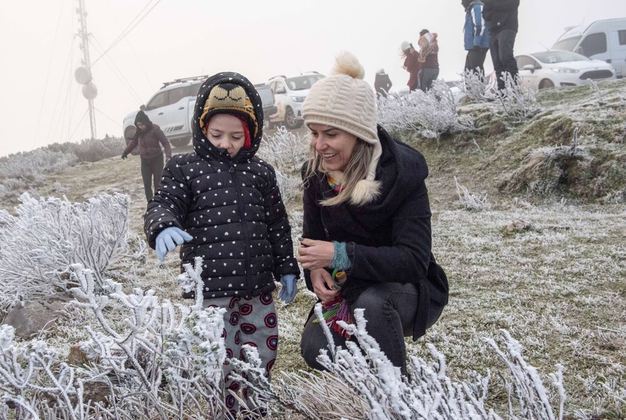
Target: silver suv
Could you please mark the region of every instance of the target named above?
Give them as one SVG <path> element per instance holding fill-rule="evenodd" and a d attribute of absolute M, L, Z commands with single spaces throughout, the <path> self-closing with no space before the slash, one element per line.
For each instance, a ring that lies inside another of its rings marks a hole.
<path fill-rule="evenodd" d="M 192 137 L 191 121 L 193 117 L 195 101 L 201 84 L 209 76 L 195 76 L 197 77 L 184 78 L 164 83 L 160 90 L 154 94 L 147 104 L 140 107 L 147 114 L 151 121 L 159 126 L 173 146 L 180 147 L 187 145 Z M 134 137 L 136 130 L 134 122 L 136 110 L 126 116 L 123 121 L 123 133 L 127 142 Z"/>

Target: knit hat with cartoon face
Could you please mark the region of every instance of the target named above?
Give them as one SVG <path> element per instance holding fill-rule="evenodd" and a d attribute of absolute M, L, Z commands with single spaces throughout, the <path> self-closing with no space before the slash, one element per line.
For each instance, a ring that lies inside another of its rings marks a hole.
<path fill-rule="evenodd" d="M 347 52 L 338 55 L 332 75 L 320 80 L 313 85 L 303 105 L 303 115 L 306 126 L 313 123 L 326 125 L 340 129 L 354 135 L 360 140 L 373 145 L 375 150 L 368 166 L 368 171 L 365 179 L 358 182 L 351 196 L 351 202 L 355 204 L 364 204 L 373 200 L 378 194 L 380 190 L 380 183 L 375 180 L 376 168 L 382 152 L 382 148 L 377 133 L 377 114 L 375 93 L 368 83 L 363 80 L 364 70 L 356 57 Z"/>
<path fill-rule="evenodd" d="M 228 82 L 213 86 L 206 99 L 199 120 L 200 129 L 203 129 L 213 115 L 220 113 L 232 114 L 240 118 L 247 126 L 244 148 L 249 148 L 251 144 L 251 137 L 256 137 L 259 127 L 255 113 L 253 104 L 242 85 Z"/>

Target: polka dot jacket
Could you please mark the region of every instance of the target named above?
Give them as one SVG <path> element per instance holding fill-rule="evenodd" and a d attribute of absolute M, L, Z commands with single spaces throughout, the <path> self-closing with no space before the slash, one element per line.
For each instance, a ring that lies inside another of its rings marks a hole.
<path fill-rule="evenodd" d="M 150 247 L 154 248 L 156 238 L 163 229 L 174 226 L 181 228 L 193 236 L 193 240 L 183 245 L 180 250 L 181 264 L 190 263 L 198 256 L 203 257 L 204 297 L 208 299 L 227 296 L 256 296 L 275 289 L 274 281 L 284 274 L 300 274 L 294 255 L 290 225 L 277 183 L 274 169 L 269 164 L 254 156 L 262 138 L 262 129 L 252 139 L 252 147 L 241 151 L 233 158 L 210 143 L 200 129 L 198 119 L 209 91 L 217 83 L 230 82 L 242 85 L 254 104 L 257 121 L 263 122 L 261 99 L 251 83 L 238 73 L 219 73 L 205 81 L 199 91 L 192 124 L 194 152 L 175 156 L 166 164 L 159 189 L 149 203 L 144 218 L 144 227 Z M 192 293 L 184 297 L 193 297 Z"/>

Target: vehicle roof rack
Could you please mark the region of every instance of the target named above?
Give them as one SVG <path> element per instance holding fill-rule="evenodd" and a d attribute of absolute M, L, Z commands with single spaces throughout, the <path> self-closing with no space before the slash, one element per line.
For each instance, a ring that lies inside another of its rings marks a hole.
<path fill-rule="evenodd" d="M 179 83 L 189 81 L 202 80 L 208 78 L 208 75 L 199 75 L 201 76 L 196 76 L 183 78 L 179 78 L 169 82 L 163 82 L 163 86 L 160 88 L 163 88 L 175 83 Z"/>

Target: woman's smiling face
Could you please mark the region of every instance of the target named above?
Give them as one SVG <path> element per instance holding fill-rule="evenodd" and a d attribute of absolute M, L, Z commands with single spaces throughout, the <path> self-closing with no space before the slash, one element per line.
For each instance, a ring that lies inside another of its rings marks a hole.
<path fill-rule="evenodd" d="M 329 171 L 338 171 L 343 172 L 348 164 L 358 140 L 356 136 L 334 127 L 316 123 L 312 123 L 308 125 L 310 132 L 312 145 L 321 158 L 324 170 Z"/>

